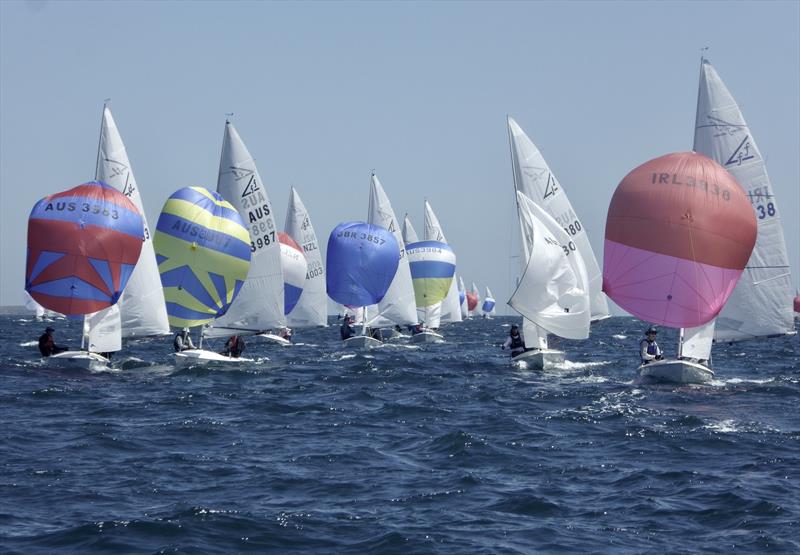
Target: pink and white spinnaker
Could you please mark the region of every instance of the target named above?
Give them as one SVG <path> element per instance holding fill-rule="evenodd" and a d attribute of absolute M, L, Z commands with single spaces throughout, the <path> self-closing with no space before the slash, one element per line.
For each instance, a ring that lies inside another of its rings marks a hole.
<path fill-rule="evenodd" d="M 675 328 L 700 326 L 712 320 L 721 310 L 734 288 L 745 267 L 755 244 L 757 230 L 754 212 L 747 195 L 732 175 L 708 157 L 692 152 L 670 154 L 648 161 L 631 171 L 619 184 L 610 203 L 606 226 L 603 272 L 603 291 L 625 310 L 643 320 Z"/>

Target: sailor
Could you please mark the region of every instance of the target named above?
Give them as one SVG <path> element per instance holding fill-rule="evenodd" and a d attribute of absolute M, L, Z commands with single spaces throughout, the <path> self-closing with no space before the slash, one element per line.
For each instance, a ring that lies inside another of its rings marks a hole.
<path fill-rule="evenodd" d="M 184 327 L 181 332 L 175 335 L 173 345 L 176 352 L 180 352 L 186 350 L 194 349 L 195 348 L 191 339 L 189 335 L 189 327 Z"/>
<path fill-rule="evenodd" d="M 656 338 L 657 330 L 654 326 L 650 326 L 645 333 L 645 339 L 642 339 L 640 343 L 640 356 L 643 365 L 655 360 L 662 360 L 663 356 L 662 352 L 655 339 Z"/>
<path fill-rule="evenodd" d="M 509 335 L 504 343 L 501 347 L 504 351 L 506 348 L 510 348 L 512 358 L 528 350 L 525 346 L 524 339 L 519 330 L 519 326 L 517 324 L 513 324 L 509 332 Z"/>
<path fill-rule="evenodd" d="M 355 329 L 353 325 L 353 318 L 349 314 L 344 317 L 344 323 L 340 327 L 340 335 L 342 340 L 346 340 L 355 335 Z"/>
<path fill-rule="evenodd" d="M 225 344 L 222 354 L 228 356 L 235 358 L 239 358 L 246 347 L 245 341 L 241 336 L 237 335 L 231 335 Z"/>
<path fill-rule="evenodd" d="M 280 337 L 287 340 L 287 341 L 291 341 L 293 333 L 292 329 L 288 327 L 284 327 L 280 329 L 279 335 Z"/>
<path fill-rule="evenodd" d="M 411 328 L 411 331 L 412 335 L 416 335 L 424 332 L 424 323 L 417 323 L 416 325 Z"/>
<path fill-rule="evenodd" d="M 45 333 L 40 336 L 38 343 L 38 347 L 42 356 L 47 357 L 57 353 L 63 352 L 68 350 L 68 347 L 65 347 L 56 345 L 53 338 L 54 328 L 48 326 L 45 331 Z"/>

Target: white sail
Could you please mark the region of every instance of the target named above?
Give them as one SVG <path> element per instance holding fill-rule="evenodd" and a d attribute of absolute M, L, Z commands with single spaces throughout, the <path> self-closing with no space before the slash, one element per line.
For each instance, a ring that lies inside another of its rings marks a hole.
<path fill-rule="evenodd" d="M 460 309 L 462 320 L 465 320 L 469 318 L 467 301 L 465 297 L 463 302 L 460 303 Z M 461 298 L 462 293 L 466 296 L 466 291 L 463 279 L 460 275 L 458 279 L 459 301 Z"/>
<path fill-rule="evenodd" d="M 566 232 L 584 261 L 589 281 L 589 292 L 591 300 L 591 314 L 593 320 L 606 318 L 610 315 L 606 296 L 602 291 L 602 274 L 588 238 L 585 228 L 575 212 L 563 188 L 554 175 L 538 149 L 514 120 L 508 117 L 508 125 L 511 148 L 515 188 L 546 211 L 562 228 Z"/>
<path fill-rule="evenodd" d="M 252 255 L 248 276 L 237 298 L 225 315 L 215 320 L 214 327 L 205 331 L 206 336 L 222 336 L 232 331 L 243 333 L 258 333 L 265 330 L 287 325 L 284 313 L 284 289 L 280 246 L 272 208 L 265 186 L 258 173 L 253 159 L 233 125 L 226 121 L 217 187 L 217 192 L 238 210 L 250 234 Z"/>
<path fill-rule="evenodd" d="M 395 325 L 413 325 L 418 323 L 415 302 L 415 297 L 408 259 L 401 230 L 390 202 L 377 176 L 373 173 L 371 177 L 368 223 L 385 228 L 391 232 L 399 244 L 399 264 L 395 275 L 387 291 L 379 304 L 366 307 L 366 318 L 368 325 L 375 327 L 385 327 Z"/>
<path fill-rule="evenodd" d="M 121 308 L 119 302 L 103 310 L 91 314 L 87 314 L 84 318 L 84 324 L 83 331 L 85 338 L 85 344 L 88 351 L 96 353 L 107 353 L 119 351 L 122 347 L 121 342 L 121 319 L 120 314 Z"/>
<path fill-rule="evenodd" d="M 404 218 L 402 234 L 403 242 L 407 245 L 413 243 L 419 242 L 417 234 L 413 227 L 407 213 Z"/>
<path fill-rule="evenodd" d="M 710 323 L 704 326 L 684 329 L 680 332 L 681 336 L 679 346 L 679 358 L 685 358 L 708 361 L 710 358 L 714 336 L 713 319 Z"/>
<path fill-rule="evenodd" d="M 119 310 L 106 310 L 105 318 L 121 318 L 120 329 L 123 337 L 157 335 L 168 334 L 170 331 L 164 296 L 153 246 L 152 239 L 139 189 L 124 145 L 110 109 L 106 105 L 103 112 L 95 178 L 120 191 L 130 199 L 140 212 L 144 226 L 144 239 L 139 259 L 118 303 Z M 105 329 L 114 329 L 118 324 L 104 322 Z M 98 326 L 105 319 L 98 317 L 91 318 Z M 107 349 L 103 352 L 109 352 L 114 349 Z"/>
<path fill-rule="evenodd" d="M 701 66 L 694 140 L 694 150 L 711 158 L 727 169 L 745 190 L 750 198 L 756 214 L 758 229 L 756 244 L 745 270 L 731 296 L 716 319 L 714 336 L 717 341 L 735 341 L 794 333 L 792 297 L 793 289 L 786 247 L 777 200 L 767 173 L 764 160 L 736 102 L 713 67 L 707 60 L 703 60 Z"/>
<path fill-rule="evenodd" d="M 456 280 L 452 280 L 447 296 L 441 303 L 440 308 L 440 323 L 450 323 L 462 321 Z M 438 219 L 429 203 L 425 200 L 424 236 L 426 240 L 438 241 L 447 244 L 447 241 Z"/>
<path fill-rule="evenodd" d="M 307 211 L 297 191 L 292 186 L 289 201 L 285 224 L 285 232 L 300 245 L 306 258 L 308 265 L 303 292 L 298 302 L 288 316 L 288 324 L 293 327 L 327 326 L 327 307 L 326 278 L 322 259 L 316 235 Z"/>
<path fill-rule="evenodd" d="M 516 290 L 509 301 L 509 305 L 525 317 L 549 332 L 569 339 L 584 339 L 588 337 L 591 315 L 586 270 L 579 252 L 570 247 L 570 237 L 553 218 L 522 193 L 516 192 L 520 216 L 533 231 L 530 258 Z"/>
<path fill-rule="evenodd" d="M 547 332 L 531 321 L 526 318 L 523 318 L 523 339 L 527 348 L 548 349 Z"/>

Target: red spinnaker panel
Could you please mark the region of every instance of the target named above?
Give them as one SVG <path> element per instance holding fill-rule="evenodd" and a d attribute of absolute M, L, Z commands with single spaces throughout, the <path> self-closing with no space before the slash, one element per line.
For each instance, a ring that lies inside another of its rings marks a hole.
<path fill-rule="evenodd" d="M 478 293 L 468 292 L 466 293 L 467 305 L 469 311 L 474 311 L 478 304 Z"/>
<path fill-rule="evenodd" d="M 711 159 L 693 152 L 666 154 L 632 170 L 617 187 L 609 207 L 606 227 L 603 278 L 603 290 L 620 306 L 641 319 L 673 327 L 693 327 L 707 323 L 717 315 L 732 292 L 751 254 L 756 238 L 756 221 L 752 206 L 744 191 L 732 175 Z"/>
<path fill-rule="evenodd" d="M 37 202 L 30 215 L 28 225 L 28 245 L 25 288 L 37 302 L 48 309 L 68 315 L 78 316 L 102 310 L 117 302 L 139 258 L 143 242 L 144 230 L 141 214 L 133 203 L 118 190 L 100 182 L 89 182 L 66 191 L 49 196 Z"/>

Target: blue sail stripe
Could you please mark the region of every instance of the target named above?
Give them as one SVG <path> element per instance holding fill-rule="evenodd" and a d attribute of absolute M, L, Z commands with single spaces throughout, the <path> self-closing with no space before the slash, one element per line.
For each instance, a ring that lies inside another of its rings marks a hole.
<path fill-rule="evenodd" d="M 163 287 L 178 287 L 185 291 L 200 303 L 214 310 L 218 310 L 219 306 L 189 266 L 183 266 L 160 274 Z M 222 301 L 224 304 L 224 297 Z"/>
<path fill-rule="evenodd" d="M 209 312 L 200 312 L 183 306 L 176 303 L 167 301 L 166 306 L 168 314 L 172 317 L 187 320 L 208 320 L 214 316 L 215 312 L 207 313 Z"/>
<path fill-rule="evenodd" d="M 455 270 L 455 265 L 449 263 L 437 261 L 412 261 L 410 264 L 411 277 L 416 279 L 423 278 L 448 278 L 453 277 Z"/>
<path fill-rule="evenodd" d="M 241 222 L 241 217 L 238 212 L 234 209 L 219 205 L 201 193 L 189 187 L 185 187 L 178 191 L 169 198 L 182 200 L 193 204 L 215 216 L 227 219 L 238 223 Z M 225 199 L 213 191 L 209 191 L 221 202 Z"/>
<path fill-rule="evenodd" d="M 406 251 L 422 248 L 435 248 L 450 252 L 453 252 L 451 248 L 445 243 L 429 240 L 431 241 L 421 241 L 413 243 L 406 245 Z"/>
<path fill-rule="evenodd" d="M 142 239 L 143 235 L 143 227 L 141 215 L 109 201 L 82 196 L 65 196 L 48 200 L 44 199 L 35 205 L 29 218 L 74 222 L 81 220 L 87 225 L 92 225 L 111 229 Z M 94 213 L 95 206 L 99 212 Z M 83 210 L 88 206 L 88 211 Z M 104 214 L 104 210 L 108 211 Z"/>
<path fill-rule="evenodd" d="M 63 257 L 66 253 L 53 252 L 47 251 L 42 251 L 35 263 L 31 273 L 28 279 L 30 282 L 34 281 L 41 272 L 51 264 Z"/>
<path fill-rule="evenodd" d="M 36 292 L 56 297 L 69 298 L 75 298 L 85 300 L 92 300 L 109 302 L 111 298 L 108 294 L 81 280 L 74 277 L 67 277 L 35 285 L 29 289 L 29 292 Z M 64 291 L 69 291 L 69 295 L 64 295 Z"/>
<path fill-rule="evenodd" d="M 251 256 L 251 246 L 235 237 L 224 232 L 208 228 L 172 214 L 162 212 L 158 220 L 156 229 L 161 232 L 172 237 L 185 241 L 190 244 L 195 241 L 202 247 L 244 260 L 249 261 Z"/>

